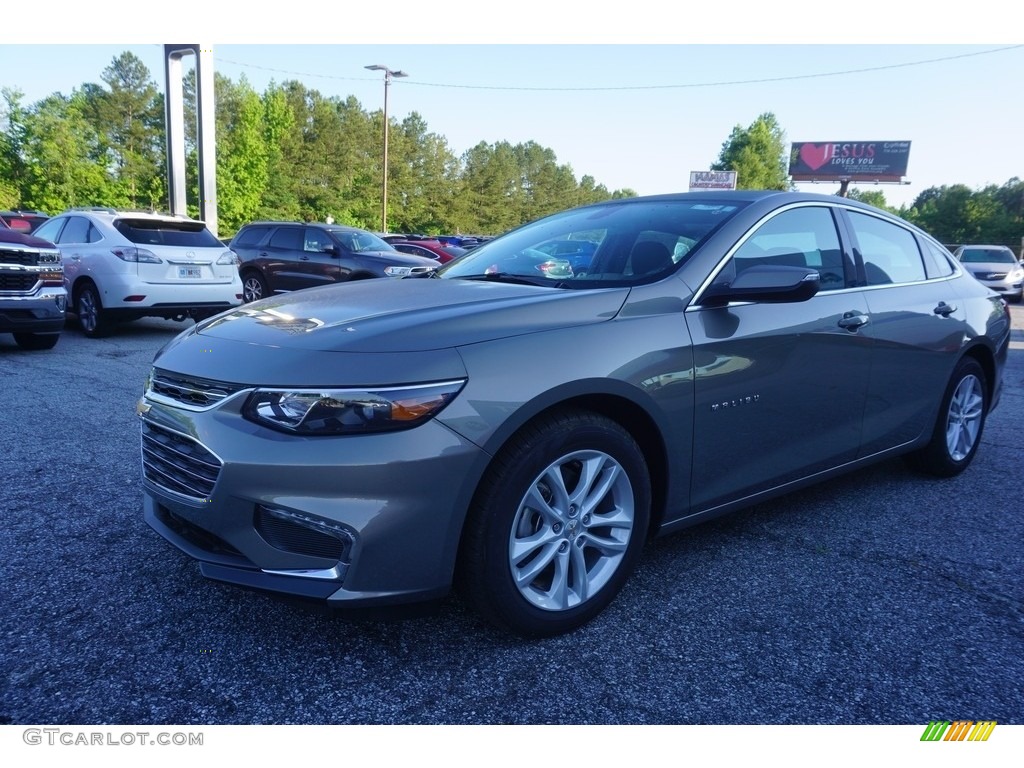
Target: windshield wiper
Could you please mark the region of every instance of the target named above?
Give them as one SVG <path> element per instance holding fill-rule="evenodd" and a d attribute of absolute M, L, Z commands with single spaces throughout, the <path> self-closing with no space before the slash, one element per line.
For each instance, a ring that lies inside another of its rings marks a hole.
<path fill-rule="evenodd" d="M 535 278 L 519 274 L 504 272 L 494 272 L 482 274 L 460 276 L 455 279 L 501 282 L 515 284 L 528 285 L 542 287 L 567 287 L 564 282 L 541 277 Z"/>

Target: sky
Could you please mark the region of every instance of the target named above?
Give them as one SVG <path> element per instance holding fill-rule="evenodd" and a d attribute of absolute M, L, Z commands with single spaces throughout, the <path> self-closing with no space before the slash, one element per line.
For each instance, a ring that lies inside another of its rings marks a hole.
<path fill-rule="evenodd" d="M 773 112 L 788 142 L 911 141 L 906 184 L 856 185 L 882 191 L 891 205 L 908 205 L 928 187 L 962 183 L 974 189 L 1024 176 L 1024 103 L 1020 90 L 1024 66 L 1024 38 L 1018 22 L 988 0 L 970 4 L 975 13 L 924 23 L 918 10 L 889 8 L 875 0 L 826 8 L 819 3 L 781 3 L 771 7 L 732 5 L 729 17 L 720 16 L 721 5 L 698 12 L 682 9 L 666 13 L 664 3 L 635 0 L 613 14 L 601 12 L 610 5 L 523 0 L 489 21 L 482 17 L 481 4 L 442 0 L 428 5 L 397 1 L 356 10 L 346 3 L 305 2 L 300 15 L 271 16 L 222 2 L 215 10 L 184 0 L 154 23 L 139 22 L 136 10 L 121 27 L 87 14 L 25 29 L 0 31 L 0 87 L 21 90 L 27 105 L 55 92 L 67 94 L 87 82 L 102 83 L 102 71 L 127 50 L 142 59 L 161 90 L 164 78 L 163 43 L 184 40 L 212 46 L 215 70 L 237 82 L 244 78 L 260 93 L 272 82 L 296 80 L 326 96 L 355 97 L 365 110 L 383 107 L 383 75 L 364 68 L 377 63 L 409 74 L 393 81 L 388 98 L 389 117 L 398 121 L 416 111 L 457 156 L 481 142 L 535 142 L 555 153 L 558 162 L 612 190 L 629 188 L 640 194 L 687 191 L 690 171 L 709 169 L 735 126 L 748 127 L 761 113 Z M 799 184 L 800 190 L 834 192 L 838 183 Z"/>

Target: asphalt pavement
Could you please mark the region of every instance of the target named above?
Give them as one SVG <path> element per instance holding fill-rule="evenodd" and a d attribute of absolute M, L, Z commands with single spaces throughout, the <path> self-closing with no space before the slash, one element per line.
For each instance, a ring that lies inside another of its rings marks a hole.
<path fill-rule="evenodd" d="M 627 588 L 597 620 L 569 636 L 528 642 L 493 631 L 452 596 L 425 617 L 352 621 L 204 580 L 193 562 L 155 535 L 142 520 L 138 424 L 133 410 L 154 352 L 185 326 L 168 321 L 144 320 L 123 326 L 109 339 L 87 340 L 73 320 L 52 352 L 20 352 L 9 335 L 0 335 L 0 396 L 3 449 L 0 453 L 0 724 L 918 724 L 958 718 L 1024 724 L 1024 438 L 1024 308 L 1015 304 L 1013 340 L 1002 403 L 990 416 L 978 455 L 969 471 L 952 480 L 922 479 L 896 459 L 650 543 Z"/>

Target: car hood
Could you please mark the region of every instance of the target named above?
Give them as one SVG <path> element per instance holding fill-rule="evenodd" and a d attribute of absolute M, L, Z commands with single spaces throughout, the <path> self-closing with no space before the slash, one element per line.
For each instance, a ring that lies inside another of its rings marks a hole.
<path fill-rule="evenodd" d="M 12 229 L 0 229 L 0 243 L 18 245 L 36 248 L 57 249 L 54 245 L 48 241 L 34 236 L 22 233 Z"/>
<path fill-rule="evenodd" d="M 364 353 L 417 352 L 455 347 L 500 338 L 559 328 L 602 322 L 615 317 L 629 293 L 628 287 L 576 291 L 549 287 L 454 279 L 378 279 L 305 290 L 244 305 L 196 326 L 197 335 L 261 346 Z"/>
<path fill-rule="evenodd" d="M 1021 267 L 1016 261 L 1012 263 L 1006 262 L 969 262 L 963 264 L 964 268 L 973 273 L 984 272 L 992 272 L 1005 273 L 1010 272 Z"/>

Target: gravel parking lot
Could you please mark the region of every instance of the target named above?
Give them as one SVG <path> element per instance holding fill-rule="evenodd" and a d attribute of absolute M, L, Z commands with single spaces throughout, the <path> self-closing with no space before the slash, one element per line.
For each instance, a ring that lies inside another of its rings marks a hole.
<path fill-rule="evenodd" d="M 346 620 L 204 580 L 193 562 L 160 539 L 142 520 L 136 400 L 154 352 L 184 326 L 153 319 L 126 325 L 108 339 L 87 340 L 73 321 L 54 351 L 25 353 L 0 334 L 0 399 L 3 405 L 2 485 L 0 723 L 101 724 L 922 724 L 938 719 L 983 719 L 1024 724 L 1024 502 L 1024 308 L 1014 304 L 1014 337 L 1002 403 L 988 422 L 980 453 L 965 475 L 945 482 L 919 478 L 895 460 L 651 543 L 625 592 L 597 620 L 572 635 L 532 643 L 506 637 L 484 625 L 452 597 L 429 615 L 401 620 Z"/>

